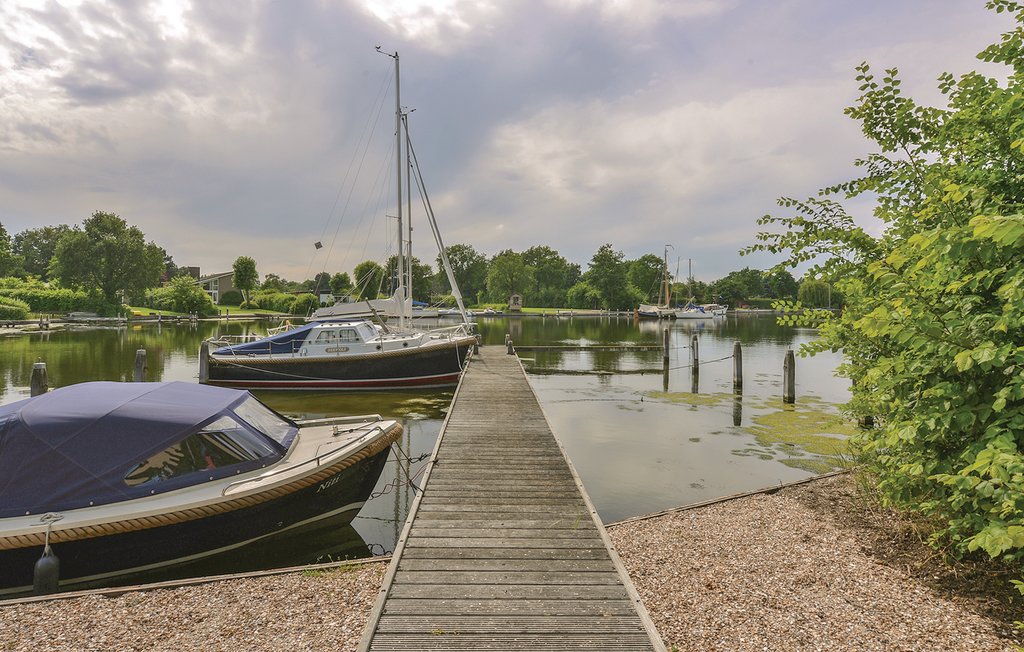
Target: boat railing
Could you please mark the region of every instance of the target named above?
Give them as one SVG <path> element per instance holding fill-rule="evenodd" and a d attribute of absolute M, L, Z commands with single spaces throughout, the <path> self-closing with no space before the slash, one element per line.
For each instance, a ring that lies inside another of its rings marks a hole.
<path fill-rule="evenodd" d="M 452 326 L 442 327 L 429 330 L 425 333 L 433 339 L 440 339 L 444 338 L 451 339 L 453 338 L 472 334 L 464 323 Z"/>
<path fill-rule="evenodd" d="M 377 433 L 385 433 L 383 426 L 375 425 L 363 435 L 357 439 L 347 441 L 332 449 L 331 450 L 294 465 L 290 465 L 261 475 L 249 478 L 238 480 L 228 484 L 222 491 L 222 496 L 226 496 L 233 487 L 247 483 L 254 482 L 261 482 L 287 472 L 291 472 L 308 465 L 313 464 L 319 465 L 322 460 L 331 456 L 352 445 Z"/>

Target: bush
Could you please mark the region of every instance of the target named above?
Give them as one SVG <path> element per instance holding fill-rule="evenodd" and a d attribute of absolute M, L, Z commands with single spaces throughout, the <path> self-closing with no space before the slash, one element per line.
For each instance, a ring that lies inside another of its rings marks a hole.
<path fill-rule="evenodd" d="M 259 309 L 260 305 L 254 301 L 250 301 L 244 302 L 240 305 L 240 308 L 247 309 Z"/>
<path fill-rule="evenodd" d="M 193 279 L 188 276 L 180 276 L 173 279 L 163 287 L 152 290 L 147 293 L 146 302 L 148 306 L 156 309 L 184 313 L 194 313 L 201 316 L 216 315 L 217 311 L 209 294 L 196 285 Z"/>
<path fill-rule="evenodd" d="M 253 301 L 264 309 L 278 312 L 291 314 L 291 308 L 296 296 L 275 290 L 266 290 L 253 293 Z"/>
<path fill-rule="evenodd" d="M 319 301 L 317 297 L 309 293 L 305 293 L 295 297 L 290 307 L 289 313 L 296 315 L 306 315 L 311 314 L 313 310 L 319 308 Z"/>
<path fill-rule="evenodd" d="M 6 297 L 0 297 L 0 319 L 5 319 L 22 320 L 26 319 L 30 310 L 30 305 L 23 301 Z"/>
<path fill-rule="evenodd" d="M 21 287 L 9 288 L 0 288 L 0 300 L 9 299 L 14 299 L 25 302 L 33 312 L 62 313 L 77 311 L 90 312 L 112 312 L 112 308 L 106 305 L 101 296 L 97 294 L 89 294 L 83 291 L 64 288 L 50 288 L 34 285 L 26 285 Z"/>
<path fill-rule="evenodd" d="M 220 294 L 218 304 L 223 305 L 235 306 L 241 304 L 243 300 L 242 294 L 237 290 L 231 290 Z"/>

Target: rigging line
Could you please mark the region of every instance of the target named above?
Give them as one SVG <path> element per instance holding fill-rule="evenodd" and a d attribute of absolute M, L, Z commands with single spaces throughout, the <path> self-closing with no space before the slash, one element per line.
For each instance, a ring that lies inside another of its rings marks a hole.
<path fill-rule="evenodd" d="M 334 233 L 324 263 L 324 269 L 329 261 L 339 234 L 344 218 L 349 213 L 349 206 L 355 191 L 356 186 L 361 174 L 374 135 L 380 123 L 387 92 L 390 87 L 390 74 L 385 74 L 382 79 L 382 83 L 376 99 L 377 111 L 368 116 L 367 120 L 370 124 L 370 117 L 374 117 L 365 144 L 361 138 L 357 148 L 362 143 L 362 152 L 357 170 L 353 179 Z M 367 127 L 364 126 L 364 134 Z M 348 245 L 351 247 L 351 240 Z M 348 176 L 346 171 L 346 181 Z M 359 223 L 361 226 L 362 218 Z"/>
<path fill-rule="evenodd" d="M 364 125 L 342 181 L 338 188 L 334 201 L 330 209 L 321 234 L 320 241 L 324 240 L 329 228 L 341 196 L 347 186 L 350 194 L 354 191 L 355 184 L 358 177 L 358 170 L 350 188 L 347 182 L 353 165 L 365 137 L 368 142 L 372 136 L 372 130 L 367 137 L 367 126 Z M 382 75 L 381 85 L 373 102 L 368 105 L 372 109 L 373 103 L 383 104 L 384 89 L 387 83 L 387 76 Z M 334 242 L 333 238 L 331 244 L 326 253 L 322 271 L 326 271 L 326 267 L 329 261 Z M 312 269 L 316 256 L 310 257 L 305 276 L 308 277 Z M 335 239 L 344 217 L 344 211 L 338 221 L 338 226 L 335 232 Z M 367 123 L 376 114 L 371 110 L 367 110 Z M 362 159 L 359 168 L 361 169 Z"/>
<path fill-rule="evenodd" d="M 389 146 L 389 153 L 382 161 L 371 191 L 364 204 L 364 208 L 357 226 L 357 231 L 361 228 L 368 215 L 376 216 L 382 213 L 386 214 L 386 206 L 391 187 L 392 171 L 390 163 L 393 159 L 395 146 L 393 142 Z M 366 237 L 363 241 L 363 246 L 358 263 L 366 261 L 366 253 L 369 243 L 381 221 L 377 219 L 371 219 L 366 232 Z M 349 247 L 346 251 L 345 257 L 347 261 L 354 239 L 349 240 Z M 389 237 L 385 233 L 385 240 L 390 246 Z M 376 292 L 379 293 L 379 286 Z"/>

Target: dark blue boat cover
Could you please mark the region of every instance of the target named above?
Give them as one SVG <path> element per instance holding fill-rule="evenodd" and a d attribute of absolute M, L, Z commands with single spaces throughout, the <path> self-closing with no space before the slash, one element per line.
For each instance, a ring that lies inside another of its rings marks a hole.
<path fill-rule="evenodd" d="M 212 351 L 216 355 L 251 354 L 292 354 L 301 348 L 309 332 L 315 324 L 308 324 L 271 336 L 250 342 L 222 347 Z"/>
<path fill-rule="evenodd" d="M 61 388 L 45 394 L 0 407 L 0 517 L 66 510 L 136 498 L 151 493 L 150 486 L 129 487 L 124 481 L 125 475 L 142 461 L 174 444 L 249 396 L 249 392 L 182 382 L 143 383 L 90 382 Z M 161 492 L 192 484 L 195 480 L 174 486 L 168 481 Z"/>

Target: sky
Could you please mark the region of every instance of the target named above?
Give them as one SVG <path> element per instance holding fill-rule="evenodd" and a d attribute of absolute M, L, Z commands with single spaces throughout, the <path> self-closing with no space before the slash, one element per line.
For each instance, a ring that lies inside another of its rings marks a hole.
<path fill-rule="evenodd" d="M 899 67 L 905 92 L 923 102 L 940 102 L 935 80 L 942 71 L 1002 73 L 974 56 L 1012 26 L 1010 17 L 987 11 L 982 0 L 495 0 L 59 1 L 3 0 L 0 11 L 0 221 L 9 233 L 55 224 L 79 224 L 95 211 L 115 212 L 171 254 L 178 265 L 198 265 L 204 274 L 228 270 L 237 256 L 253 256 L 260 272 L 299 281 L 321 271 L 349 271 L 362 260 L 383 260 L 394 251 L 394 60 L 375 50 L 400 54 L 401 96 L 420 170 L 445 244 L 467 243 L 485 255 L 546 244 L 583 268 L 605 242 L 630 258 L 667 252 L 671 265 L 708 282 L 745 266 L 768 268 L 779 258 L 737 254 L 755 240 L 758 216 L 783 212 L 774 205 L 778 196 L 806 197 L 857 174 L 852 162 L 874 150 L 842 110 L 858 97 L 854 66 L 866 60 L 877 70 Z M 437 249 L 416 197 L 412 214 L 414 255 L 433 264 Z M 867 200 L 849 208 L 867 229 L 880 233 Z"/>

